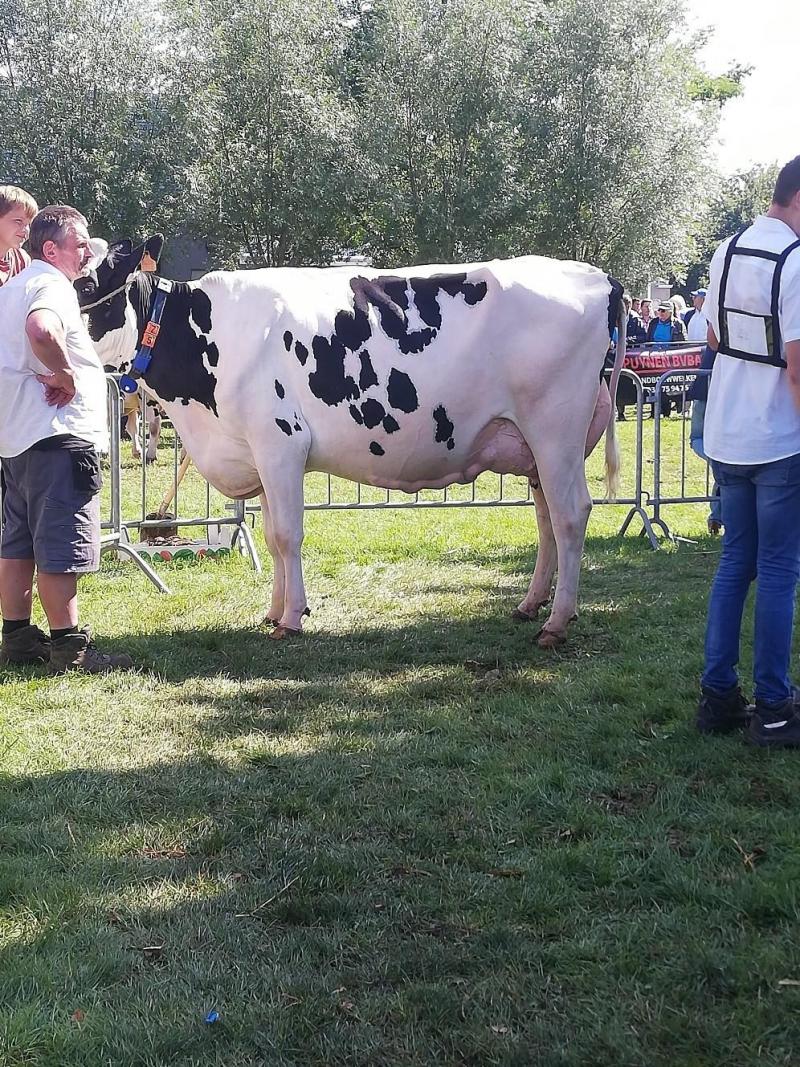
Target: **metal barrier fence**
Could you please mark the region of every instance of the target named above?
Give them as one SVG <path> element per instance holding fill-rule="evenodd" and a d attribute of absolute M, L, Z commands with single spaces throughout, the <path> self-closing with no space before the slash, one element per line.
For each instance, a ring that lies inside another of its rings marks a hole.
<path fill-rule="evenodd" d="M 329 475 L 307 476 L 305 511 L 346 511 L 504 507 L 534 506 L 534 500 L 527 480 L 516 476 L 485 474 L 467 485 L 452 485 L 440 490 L 423 490 L 412 494 L 349 482 Z M 625 369 L 621 373 L 630 383 L 636 394 L 635 438 L 633 478 L 625 487 L 629 490 L 612 500 L 600 495 L 593 495 L 593 505 L 629 506 L 629 510 L 619 531 L 623 536 L 635 518 L 641 519 L 644 532 L 655 548 L 659 545 L 646 510 L 648 496 L 643 487 L 643 413 L 645 400 L 640 377 Z M 253 516 L 260 510 L 250 503 L 246 513 Z"/>
<path fill-rule="evenodd" d="M 177 536 L 178 528 L 205 529 L 204 554 L 237 549 L 249 558 L 255 572 L 261 574 L 261 564 L 247 520 L 245 501 L 229 501 L 216 491 L 194 471 L 190 477 L 188 491 L 183 492 L 184 478 L 189 466 L 178 435 L 173 430 L 171 442 L 166 442 L 172 460 L 166 466 L 162 463 L 158 474 L 147 462 L 149 431 L 144 411 L 140 412 L 138 430 L 140 464 L 135 479 L 126 478 L 127 465 L 123 468 L 121 430 L 125 413 L 116 375 L 108 375 L 110 443 L 108 488 L 103 497 L 108 516 L 102 523 L 104 549 L 112 548 L 133 559 L 162 593 L 170 591 L 146 557 L 176 557 L 181 550 L 191 556 L 197 549 L 197 543 Z M 181 505 L 188 502 L 188 511 L 181 515 Z M 155 502 L 154 493 L 158 495 L 158 507 L 151 507 Z"/>
<path fill-rule="evenodd" d="M 653 396 L 654 402 L 654 457 L 653 490 L 649 500 L 652 511 L 652 526 L 659 528 L 666 537 L 673 541 L 678 539 L 671 531 L 662 514 L 662 508 L 668 505 L 710 503 L 714 501 L 713 481 L 708 462 L 691 448 L 691 423 L 685 417 L 687 406 L 686 396 L 688 389 L 684 371 L 672 370 L 659 376 Z M 661 400 L 673 379 L 682 382 L 680 394 L 684 416 L 682 421 L 680 459 L 677 470 L 666 463 L 662 449 L 662 423 Z M 710 377 L 711 371 L 706 368 L 691 372 L 699 377 Z"/>
<path fill-rule="evenodd" d="M 168 422 L 163 430 L 158 466 L 147 464 L 148 428 L 146 417 L 139 417 L 140 469 L 122 457 L 123 400 L 115 376 L 107 376 L 110 443 L 108 470 L 102 500 L 102 547 L 130 558 L 162 593 L 170 589 L 150 563 L 163 547 L 177 554 L 182 544 L 196 547 L 197 543 L 173 536 L 155 537 L 160 533 L 177 535 L 178 530 L 205 528 L 207 552 L 238 550 L 249 558 L 257 574 L 262 570 L 248 521 L 254 522 L 258 508 L 246 501 L 232 502 L 217 492 L 184 462 L 180 439 Z M 653 394 L 645 393 L 639 376 L 625 369 L 621 372 L 635 398 L 635 436 L 622 447 L 622 492 L 613 502 L 596 492 L 592 494 L 594 506 L 628 506 L 618 534 L 624 535 L 637 517 L 641 523 L 640 536 L 646 536 L 653 547 L 659 547 L 659 534 L 674 539 L 661 510 L 667 505 L 711 502 L 712 485 L 707 464 L 693 454 L 687 444 L 688 420 L 682 419 L 680 459 L 676 470 L 662 452 L 661 399 L 671 380 L 684 376 L 682 395 L 686 392 L 685 371 L 669 371 L 659 377 Z M 534 506 L 527 480 L 505 475 L 485 475 L 470 484 L 408 494 L 348 482 L 318 473 L 306 478 L 306 511 L 429 508 Z M 644 409 L 650 403 L 654 404 L 653 487 L 645 486 Z M 588 471 L 593 485 L 598 485 L 601 473 L 599 454 Z M 170 453 L 170 463 L 163 464 L 164 452 Z"/>
<path fill-rule="evenodd" d="M 253 524 L 260 508 L 251 502 L 231 502 L 217 493 L 194 471 L 182 482 L 185 471 L 179 437 L 167 424 L 162 438 L 158 468 L 146 462 L 149 429 L 145 417 L 139 419 L 139 447 L 141 458 L 134 488 L 120 465 L 120 425 L 122 413 L 119 392 L 114 384 L 113 396 L 118 409 L 112 419 L 112 520 L 106 525 L 110 533 L 118 534 L 115 546 L 131 555 L 142 567 L 142 547 L 131 543 L 131 535 L 135 530 L 141 538 L 162 531 L 166 525 L 172 529 L 205 527 L 209 545 L 220 542 L 220 531 L 229 528 L 231 549 L 236 546 L 249 557 L 257 573 L 261 568 L 247 519 Z M 619 529 L 620 537 L 630 530 L 635 519 L 641 522 L 640 536 L 646 536 L 653 548 L 659 548 L 659 534 L 673 538 L 662 512 L 664 505 L 709 502 L 712 498 L 707 464 L 693 456 L 687 444 L 688 420 L 682 420 L 679 470 L 673 470 L 662 454 L 662 397 L 671 389 L 673 401 L 677 393 L 669 383 L 677 379 L 682 385 L 676 396 L 686 398 L 686 370 L 673 370 L 659 376 L 654 393 L 645 392 L 639 375 L 624 369 L 620 375 L 628 384 L 628 397 L 635 396 L 634 437 L 621 448 L 622 492 L 613 501 L 594 491 L 593 505 L 629 508 Z M 483 475 L 473 483 L 408 494 L 345 481 L 325 474 L 309 474 L 306 479 L 306 511 L 401 510 L 410 508 L 517 507 L 534 505 L 532 494 L 526 479 L 505 475 Z M 644 412 L 647 406 L 653 404 L 653 488 L 645 484 Z M 589 476 L 595 486 L 600 479 L 601 447 Z M 161 492 L 170 502 L 170 511 L 152 509 Z M 171 461 L 164 467 L 164 450 L 171 451 Z M 155 574 L 154 582 L 160 589 L 165 585 Z"/>

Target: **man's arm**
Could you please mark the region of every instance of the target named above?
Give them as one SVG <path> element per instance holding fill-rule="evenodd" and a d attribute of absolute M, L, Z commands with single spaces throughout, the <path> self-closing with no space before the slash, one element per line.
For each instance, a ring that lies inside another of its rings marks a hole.
<path fill-rule="evenodd" d="M 787 377 L 791 394 L 797 408 L 800 410 L 800 340 L 786 342 L 785 347 L 785 357 L 787 365 Z"/>
<path fill-rule="evenodd" d="M 46 309 L 38 309 L 30 313 L 26 321 L 26 334 L 35 356 L 51 373 L 47 375 L 36 375 L 38 381 L 45 385 L 45 398 L 48 404 L 63 407 L 72 400 L 75 395 L 74 373 L 68 359 L 65 336 L 60 318 L 53 312 Z"/>

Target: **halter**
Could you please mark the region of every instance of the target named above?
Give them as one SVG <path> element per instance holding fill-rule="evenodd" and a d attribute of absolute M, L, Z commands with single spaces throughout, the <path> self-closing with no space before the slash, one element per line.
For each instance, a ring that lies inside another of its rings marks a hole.
<path fill-rule="evenodd" d="M 81 306 L 80 311 L 82 314 L 101 305 L 109 301 L 123 291 L 127 292 L 133 283 L 133 277 L 118 288 L 92 303 Z"/>
<path fill-rule="evenodd" d="M 146 374 L 152 359 L 154 349 L 160 329 L 161 320 L 167 298 L 173 288 L 173 281 L 159 277 L 153 294 L 147 323 L 142 338 L 142 342 L 137 351 L 133 360 L 130 373 L 122 375 L 119 381 L 119 387 L 122 393 L 133 394 L 138 390 L 137 379 L 141 378 Z"/>

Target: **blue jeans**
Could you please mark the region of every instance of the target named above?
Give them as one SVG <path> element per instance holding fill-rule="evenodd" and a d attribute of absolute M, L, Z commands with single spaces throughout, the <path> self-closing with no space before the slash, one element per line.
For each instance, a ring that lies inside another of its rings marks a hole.
<path fill-rule="evenodd" d="M 789 672 L 795 593 L 800 571 L 800 454 L 777 461 L 755 466 L 733 465 L 711 461 L 714 476 L 720 488 L 724 534 L 722 554 L 709 599 L 702 686 L 721 693 L 736 686 L 742 613 L 750 584 L 756 579 L 754 631 L 754 694 L 757 702 L 770 707 L 781 703 L 791 695 Z"/>

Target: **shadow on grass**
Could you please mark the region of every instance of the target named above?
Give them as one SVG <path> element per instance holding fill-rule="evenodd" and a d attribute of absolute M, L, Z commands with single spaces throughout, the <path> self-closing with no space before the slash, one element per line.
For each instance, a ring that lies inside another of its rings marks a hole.
<path fill-rule="evenodd" d="M 101 639 L 108 651 L 129 651 L 144 669 L 154 669 L 168 682 L 223 673 L 243 678 L 296 676 L 311 679 L 368 670 L 472 661 L 492 667 L 525 663 L 542 665 L 601 651 L 613 653 L 645 624 L 671 628 L 669 614 L 687 594 L 685 580 L 691 580 L 701 605 L 715 563 L 706 550 L 683 549 L 677 553 L 655 553 L 641 541 L 606 537 L 587 540 L 579 603 L 580 620 L 571 626 L 565 648 L 546 654 L 536 647 L 535 636 L 549 614 L 545 607 L 533 624 L 514 624 L 509 615 L 525 593 L 535 559 L 535 550 L 454 550 L 437 563 L 437 577 L 430 585 L 425 582 L 426 561 L 420 561 L 420 594 L 426 598 L 470 596 L 486 598 L 478 614 L 473 605 L 456 616 L 420 609 L 419 617 L 400 622 L 388 609 L 385 626 L 374 624 L 375 609 L 370 607 L 370 625 L 358 625 L 357 609 L 347 601 L 346 589 L 315 604 L 313 579 L 308 590 L 313 612 L 303 637 L 274 642 L 255 618 L 252 626 L 187 628 L 178 623 L 174 630 Z M 472 570 L 468 584 L 459 575 L 460 566 L 483 564 L 509 576 L 498 582 L 496 577 L 477 578 Z M 375 574 L 375 594 L 387 596 L 387 584 L 381 575 Z M 369 596 L 368 582 L 359 584 L 358 597 Z"/>

